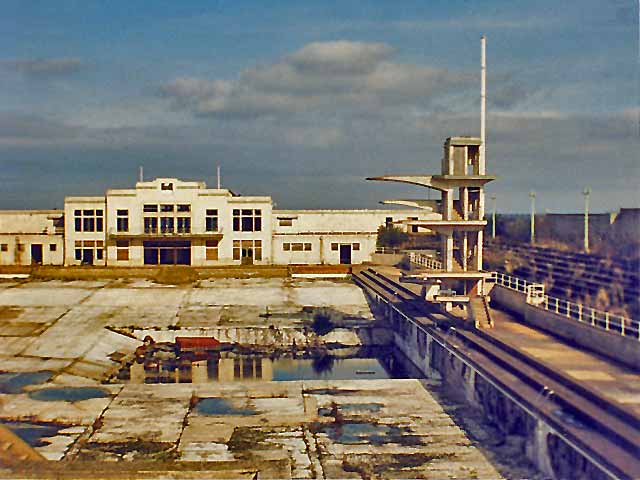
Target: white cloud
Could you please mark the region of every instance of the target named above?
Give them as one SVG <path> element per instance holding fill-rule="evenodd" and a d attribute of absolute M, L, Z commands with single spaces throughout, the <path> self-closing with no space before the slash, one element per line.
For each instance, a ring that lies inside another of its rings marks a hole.
<path fill-rule="evenodd" d="M 174 108 L 190 110 L 195 114 L 225 117 L 245 117 L 289 114 L 313 111 L 330 111 L 404 105 L 427 104 L 436 96 L 468 83 L 470 76 L 427 66 L 395 63 L 388 59 L 394 51 L 388 44 L 339 41 L 309 44 L 275 63 L 244 70 L 235 81 L 181 77 L 161 87 L 162 96 L 170 99 Z"/>

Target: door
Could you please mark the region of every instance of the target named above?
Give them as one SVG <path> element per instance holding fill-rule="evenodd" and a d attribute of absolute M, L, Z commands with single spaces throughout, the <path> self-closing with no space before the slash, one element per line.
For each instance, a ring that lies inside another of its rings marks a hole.
<path fill-rule="evenodd" d="M 351 246 L 352 245 L 349 244 L 345 245 L 340 245 L 340 264 L 351 264 Z"/>
<path fill-rule="evenodd" d="M 34 264 L 42 264 L 43 262 L 43 245 L 41 244 L 32 244 L 31 247 L 31 263 Z"/>
<path fill-rule="evenodd" d="M 93 249 L 89 248 L 84 248 L 82 251 L 82 264 L 93 264 Z"/>

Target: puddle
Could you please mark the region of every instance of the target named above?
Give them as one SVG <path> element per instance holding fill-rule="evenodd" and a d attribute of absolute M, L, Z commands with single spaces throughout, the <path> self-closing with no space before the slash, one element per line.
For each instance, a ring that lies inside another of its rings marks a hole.
<path fill-rule="evenodd" d="M 409 429 L 392 425 L 380 425 L 372 423 L 360 422 L 345 422 L 325 425 L 322 429 L 334 442 L 344 444 L 365 444 L 379 446 L 392 443 L 400 444 L 404 446 L 410 446 L 421 445 L 422 442 L 419 436 L 411 434 Z"/>
<path fill-rule="evenodd" d="M 47 381 L 53 376 L 53 372 L 49 371 L 37 371 L 35 372 L 9 373 L 0 373 L 0 393 L 13 394 L 22 393 L 25 386 L 45 383 Z"/>
<path fill-rule="evenodd" d="M 199 400 L 195 407 L 197 412 L 204 415 L 227 415 L 250 416 L 259 414 L 259 412 L 252 408 L 248 407 L 238 407 L 228 400 L 223 398 L 204 398 Z"/>
<path fill-rule="evenodd" d="M 341 412 L 350 414 L 357 413 L 377 413 L 381 411 L 383 405 L 379 403 L 355 403 L 351 404 L 341 404 L 338 408 Z"/>
<path fill-rule="evenodd" d="M 8 421 L 0 422 L 32 447 L 40 447 L 48 444 L 41 439 L 56 436 L 60 430 L 67 428 L 68 426 L 56 424 Z"/>
<path fill-rule="evenodd" d="M 206 383 L 244 381 L 338 380 L 408 378 L 407 372 L 401 368 L 398 362 L 393 361 L 392 349 L 380 349 L 374 352 L 369 349 L 355 352 L 347 357 L 334 356 L 325 352 L 316 355 L 308 354 L 295 356 L 288 354 L 279 356 L 230 351 L 214 351 L 203 354 L 177 354 L 173 352 L 159 350 L 148 353 L 125 365 L 112 381 L 126 381 L 130 383 Z"/>
<path fill-rule="evenodd" d="M 74 402 L 97 398 L 104 398 L 110 396 L 109 392 L 101 388 L 89 387 L 55 387 L 51 388 L 46 388 L 30 392 L 28 394 L 31 399 L 42 401 L 65 401 Z"/>

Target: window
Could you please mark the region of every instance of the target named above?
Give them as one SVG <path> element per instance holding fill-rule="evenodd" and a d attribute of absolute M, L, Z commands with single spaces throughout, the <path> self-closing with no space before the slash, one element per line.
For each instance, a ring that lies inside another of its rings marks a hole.
<path fill-rule="evenodd" d="M 129 261 L 129 242 L 127 241 L 118 240 L 116 243 L 116 257 L 117 261 Z"/>
<path fill-rule="evenodd" d="M 102 260 L 104 252 L 104 241 L 84 240 L 86 241 L 75 241 L 75 259 L 87 264 L 93 264 L 95 259 Z"/>
<path fill-rule="evenodd" d="M 169 190 L 169 191 L 173 190 L 173 183 L 161 183 L 161 190 Z"/>
<path fill-rule="evenodd" d="M 93 210 L 93 209 L 78 210 L 80 209 L 74 211 L 74 226 L 76 232 L 103 232 L 103 223 L 104 213 L 102 209 Z"/>
<path fill-rule="evenodd" d="M 143 212 L 148 213 L 154 213 L 158 211 L 158 205 L 154 204 L 145 204 L 143 207 Z"/>
<path fill-rule="evenodd" d="M 261 209 L 233 209 L 233 231 L 261 231 Z"/>
<path fill-rule="evenodd" d="M 334 251 L 338 251 L 339 249 L 339 244 L 337 243 L 332 243 L 331 246 L 331 250 Z"/>
<path fill-rule="evenodd" d="M 177 217 L 177 232 L 180 233 L 190 233 L 190 224 L 191 218 L 189 217 Z"/>
<path fill-rule="evenodd" d="M 49 249 L 52 253 L 53 252 L 57 251 L 57 245 L 55 244 L 51 244 L 49 245 Z"/>
<path fill-rule="evenodd" d="M 180 204 L 178 205 L 177 206 L 177 212 L 190 212 L 191 210 L 191 205 L 187 204 Z"/>
<path fill-rule="evenodd" d="M 293 219 L 286 219 L 282 218 L 284 219 L 279 219 L 279 226 L 288 227 L 292 226 L 293 222 Z"/>
<path fill-rule="evenodd" d="M 206 260 L 211 261 L 219 259 L 218 254 L 219 240 L 206 240 L 205 244 L 206 256 Z"/>
<path fill-rule="evenodd" d="M 312 244 L 310 243 L 283 243 L 283 251 L 294 251 L 298 252 L 303 251 L 312 251 Z"/>
<path fill-rule="evenodd" d="M 392 225 L 393 221 L 393 217 L 386 217 L 385 222 L 386 227 L 390 227 Z"/>
<path fill-rule="evenodd" d="M 0 244 L 0 251 L 5 252 L 9 251 L 8 250 L 8 244 L 4 243 L 2 244 Z"/>
<path fill-rule="evenodd" d="M 144 232 L 147 234 L 154 234 L 158 232 L 158 218 L 154 217 L 145 217 L 144 220 Z"/>
<path fill-rule="evenodd" d="M 218 209 L 206 209 L 206 216 L 205 220 L 206 224 L 205 226 L 207 232 L 218 232 Z"/>
<path fill-rule="evenodd" d="M 173 212 L 174 210 L 174 205 L 170 204 L 164 204 L 160 205 L 160 211 L 163 212 Z"/>
<path fill-rule="evenodd" d="M 129 224 L 128 219 L 129 211 L 126 209 L 117 209 L 117 222 L 116 226 L 117 232 L 128 232 L 129 228 Z"/>
<path fill-rule="evenodd" d="M 262 260 L 262 249 L 261 240 L 233 240 L 233 260 L 241 260 L 244 258 L 248 258 L 253 260 L 258 261 Z"/>
<path fill-rule="evenodd" d="M 418 233 L 418 226 L 416 225 L 411 225 L 411 233 Z M 418 217 L 408 217 L 408 220 L 411 221 L 417 221 L 418 219 Z"/>
<path fill-rule="evenodd" d="M 172 217 L 160 217 L 160 233 L 164 234 L 169 233 L 173 233 L 174 231 L 174 218 Z"/>
<path fill-rule="evenodd" d="M 360 249 L 360 243 L 353 243 L 352 245 L 352 249 L 355 251 L 359 251 Z"/>

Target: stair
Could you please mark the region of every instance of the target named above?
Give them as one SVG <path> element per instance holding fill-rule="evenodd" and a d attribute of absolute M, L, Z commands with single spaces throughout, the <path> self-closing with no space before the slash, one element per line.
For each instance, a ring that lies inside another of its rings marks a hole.
<path fill-rule="evenodd" d="M 476 328 L 493 328 L 493 323 L 485 297 L 475 295 L 470 298 L 470 318 L 474 321 Z"/>

